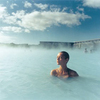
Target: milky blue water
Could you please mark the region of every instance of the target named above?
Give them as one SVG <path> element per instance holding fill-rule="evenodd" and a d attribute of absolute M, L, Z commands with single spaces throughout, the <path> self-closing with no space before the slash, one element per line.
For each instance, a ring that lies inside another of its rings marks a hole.
<path fill-rule="evenodd" d="M 44 49 L 22 48 L 4 48 L 0 47 L 0 100 L 100 100 L 100 52 L 86 53 L 83 52 L 83 50 L 79 50 L 61 49 L 57 49 L 53 50 L 53 49 L 48 50 Z M 55 77 L 51 77 L 50 75 L 50 71 L 55 68 L 59 67 L 56 63 L 56 54 L 62 50 L 67 50 L 70 55 L 70 59 L 68 65 L 68 67 L 77 71 L 80 76 L 81 77 L 70 79 L 60 79 Z"/>

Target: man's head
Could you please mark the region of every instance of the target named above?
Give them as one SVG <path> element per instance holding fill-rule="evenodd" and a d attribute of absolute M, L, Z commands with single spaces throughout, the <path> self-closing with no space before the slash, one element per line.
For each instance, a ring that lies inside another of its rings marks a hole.
<path fill-rule="evenodd" d="M 65 51 L 61 51 L 60 54 L 61 52 L 63 57 L 64 55 L 64 58 L 69 60 L 69 54 Z"/>
<path fill-rule="evenodd" d="M 57 63 L 58 65 L 62 65 L 67 63 L 69 59 L 69 54 L 67 52 L 63 51 L 62 50 L 59 54 L 58 52 L 57 59 Z"/>

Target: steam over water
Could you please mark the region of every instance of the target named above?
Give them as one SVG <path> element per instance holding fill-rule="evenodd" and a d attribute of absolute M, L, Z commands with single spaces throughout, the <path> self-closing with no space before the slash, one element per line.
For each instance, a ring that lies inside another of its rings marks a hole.
<path fill-rule="evenodd" d="M 24 48 L 10 48 L 0 47 L 0 100 L 100 100 L 100 52 L 98 51 L 90 53 L 91 52 L 84 53 L 83 49 L 78 50 L 64 49 L 65 48 L 59 49 L 49 49 L 51 50 L 44 49 Z M 50 71 L 55 68 L 59 67 L 56 63 L 56 57 L 58 53 L 59 52 L 63 50 L 64 52 L 64 50 L 68 52 L 70 56 L 70 59 L 68 63 L 68 67 L 76 71 L 80 76 L 81 77 L 70 79 L 66 79 L 66 80 L 53 77 L 50 76 Z"/>

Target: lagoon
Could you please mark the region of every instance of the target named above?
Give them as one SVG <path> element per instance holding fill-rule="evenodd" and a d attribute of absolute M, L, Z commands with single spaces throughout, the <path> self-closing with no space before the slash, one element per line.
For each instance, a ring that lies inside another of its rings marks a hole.
<path fill-rule="evenodd" d="M 100 60 L 100 55 L 99 51 L 96 51 L 92 53 L 89 52 L 85 54 L 83 49 L 69 49 L 65 48 L 57 49 L 47 49 L 21 48 L 20 48 L 0 47 L 0 100 L 67 100 L 99 100 L 100 98 L 100 71 L 100 63 L 99 58 Z M 50 71 L 55 68 L 59 67 L 56 63 L 56 57 L 58 53 L 58 52 L 62 51 L 63 50 L 67 51 L 70 55 L 70 59 L 68 63 L 68 67 L 76 71 L 77 71 L 80 76 L 81 77 L 69 79 L 60 79 L 55 77 L 51 77 L 50 75 Z"/>

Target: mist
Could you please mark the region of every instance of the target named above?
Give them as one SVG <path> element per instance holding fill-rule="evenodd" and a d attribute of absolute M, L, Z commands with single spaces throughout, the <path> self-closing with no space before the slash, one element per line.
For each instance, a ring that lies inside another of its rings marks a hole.
<path fill-rule="evenodd" d="M 100 98 L 99 93 L 100 93 L 100 89 L 97 88 L 100 86 L 100 78 L 99 80 L 100 74 L 100 63 L 99 58 L 100 60 L 99 49 L 99 44 L 96 49 L 92 52 L 88 51 L 93 47 L 91 46 L 71 47 L 66 47 L 61 45 L 57 47 L 53 47 L 49 48 L 44 46 L 36 46 L 38 47 L 30 46 L 23 46 L 4 45 L 0 46 L 0 84 L 1 88 L 0 89 L 1 93 L 0 94 L 0 98 L 3 100 L 31 100 L 35 99 L 37 100 L 41 100 L 40 96 L 44 98 L 50 98 L 47 100 L 51 100 L 51 99 L 55 100 L 57 95 L 60 100 L 62 100 L 61 95 L 71 100 L 75 99 L 70 97 L 77 97 L 77 100 L 80 100 L 81 97 L 84 98 L 84 93 L 88 94 L 91 98 L 89 99 L 93 100 L 92 99 L 95 93 L 96 97 Z M 78 73 L 80 77 L 78 79 L 72 80 L 66 80 L 64 81 L 59 79 L 55 77 L 53 81 L 52 77 L 50 75 L 50 71 L 59 67 L 56 62 L 57 54 L 61 51 L 66 51 L 70 54 L 70 58 L 67 65 L 68 67 L 69 68 L 74 70 Z M 87 48 L 88 52 L 84 52 L 85 48 Z M 98 100 L 100 99 L 95 99 Z"/>
<path fill-rule="evenodd" d="M 94 43 L 95 42 L 91 42 L 87 43 L 88 42 L 82 43 L 70 43 L 56 42 L 39 42 L 41 43 L 36 45 L 32 44 L 31 45 L 29 44 L 21 44 L 7 43 L 0 43 L 0 49 L 3 48 L 8 48 L 6 49 L 10 48 L 8 49 L 12 48 L 19 49 L 23 49 L 32 50 L 30 51 L 35 50 L 41 50 L 39 49 L 44 50 L 58 50 L 61 51 L 59 50 L 63 51 L 61 50 L 65 51 L 63 50 L 71 51 L 69 50 L 74 51 L 72 50 L 76 51 L 74 50 L 82 51 L 86 53 L 93 53 L 100 50 L 100 42 Z"/>

